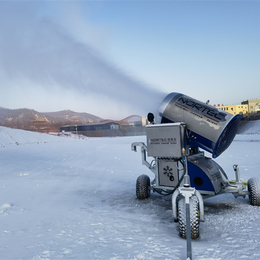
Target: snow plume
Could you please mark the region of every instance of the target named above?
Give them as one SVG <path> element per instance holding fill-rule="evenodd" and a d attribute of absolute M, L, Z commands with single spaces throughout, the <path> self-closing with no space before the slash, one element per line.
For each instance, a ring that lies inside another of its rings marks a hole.
<path fill-rule="evenodd" d="M 71 34 L 67 29 L 55 20 L 44 14 L 44 8 L 39 11 L 39 3 L 29 2 L 0 2 L 0 32 L 1 36 L 0 45 L 0 74 L 5 80 L 4 85 L 10 87 L 12 83 L 20 86 L 19 94 L 27 92 L 28 95 L 39 94 L 38 98 L 30 97 L 37 103 L 42 102 L 43 97 L 39 90 L 47 92 L 51 96 L 57 95 L 57 99 L 49 100 L 49 105 L 54 102 L 57 108 L 59 103 L 62 110 L 64 107 L 65 93 L 69 96 L 79 97 L 78 103 L 82 100 L 89 105 L 81 109 L 99 115 L 104 109 L 107 113 L 106 116 L 109 116 L 109 111 L 120 110 L 122 116 L 124 111 L 131 114 L 136 113 L 143 115 L 151 110 L 155 111 L 166 94 L 156 90 L 145 84 L 127 75 L 114 65 L 103 57 L 94 47 Z M 66 108 L 71 109 L 72 102 L 66 99 Z M 46 100 L 44 100 L 46 110 L 54 109 L 46 106 Z M 30 106 L 28 101 L 24 106 L 26 107 Z M 3 88 L 3 80 L 0 84 Z M 49 99 L 49 95 L 44 97 Z M 42 5 L 47 3 L 41 2 Z M 30 107 L 36 109 L 38 107 Z"/>

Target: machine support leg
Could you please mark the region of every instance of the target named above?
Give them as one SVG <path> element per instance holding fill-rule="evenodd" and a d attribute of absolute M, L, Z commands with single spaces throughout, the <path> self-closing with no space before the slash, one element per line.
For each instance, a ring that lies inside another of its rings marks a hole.
<path fill-rule="evenodd" d="M 240 175 L 238 165 L 233 165 L 233 168 L 235 172 L 236 179 L 236 183 L 240 183 L 241 182 L 240 177 Z"/>
<path fill-rule="evenodd" d="M 191 233 L 190 216 L 190 204 L 186 202 L 185 205 L 186 203 L 186 235 L 187 251 L 187 259 L 193 260 L 192 259 L 192 252 L 191 237 Z"/>
<path fill-rule="evenodd" d="M 178 219 L 176 207 L 177 201 L 177 197 L 180 195 L 185 198 L 185 208 L 184 215 L 186 212 L 186 235 L 187 255 L 187 260 L 192 260 L 192 252 L 191 229 L 190 208 L 191 204 L 190 203 L 190 199 L 192 196 L 196 196 L 198 200 L 199 205 L 200 217 L 200 221 L 204 221 L 204 207 L 202 197 L 200 193 L 194 188 L 190 187 L 181 187 L 176 190 L 173 195 L 172 198 L 173 216 L 174 220 Z M 188 182 L 188 177 L 187 180 Z"/>

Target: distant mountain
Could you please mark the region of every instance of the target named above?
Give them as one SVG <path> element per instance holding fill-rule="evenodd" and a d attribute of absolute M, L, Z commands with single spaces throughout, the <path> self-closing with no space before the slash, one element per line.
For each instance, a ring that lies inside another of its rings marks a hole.
<path fill-rule="evenodd" d="M 99 122 L 104 119 L 98 117 L 91 114 L 82 112 L 82 113 L 69 110 L 64 110 L 62 111 L 54 112 L 50 112 L 40 113 L 42 114 L 49 118 L 53 121 L 78 121 L 82 123 L 82 124 L 87 123 L 94 123 Z"/>
<path fill-rule="evenodd" d="M 41 113 L 32 109 L 8 109 L 0 107 L 0 125 L 13 128 L 33 131 L 44 132 L 54 132 L 58 131 L 61 126 L 73 124 L 79 124 L 94 123 L 101 122 L 102 118 L 86 113 L 79 113 L 68 110 L 61 111 L 57 112 L 49 112 Z"/>
<path fill-rule="evenodd" d="M 8 109 L 0 107 L 0 125 L 3 126 L 20 129 L 42 132 L 53 132 L 59 131 L 60 127 L 63 126 L 68 125 L 96 123 L 110 121 L 117 122 L 121 125 L 137 125 L 136 122 L 142 122 L 142 118 L 136 115 L 130 116 L 124 119 L 120 120 L 103 119 L 88 113 L 83 113 L 75 112 L 70 110 L 66 110 L 55 112 L 39 112 L 32 109 L 25 109 L 27 108 L 19 109 Z"/>
<path fill-rule="evenodd" d="M 43 114 L 31 109 L 25 109 L 27 108 L 21 109 L 8 109 L 0 107 L 0 120 L 1 122 L 8 121 L 18 121 L 16 120 L 23 121 L 42 120 L 49 121 L 49 119 Z"/>
<path fill-rule="evenodd" d="M 0 121 L 3 122 L 8 121 L 8 122 L 20 120 L 18 121 L 36 121 L 57 122 L 62 122 L 60 121 L 67 122 L 72 122 L 76 121 L 82 123 L 88 123 L 99 122 L 103 119 L 102 118 L 86 113 L 80 113 L 74 112 L 70 110 L 66 110 L 57 112 L 46 112 L 42 113 L 31 109 L 8 109 L 0 107 Z"/>

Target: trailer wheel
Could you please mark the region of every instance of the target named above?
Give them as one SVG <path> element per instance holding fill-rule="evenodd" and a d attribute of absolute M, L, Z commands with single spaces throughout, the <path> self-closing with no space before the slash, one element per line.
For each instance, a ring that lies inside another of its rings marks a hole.
<path fill-rule="evenodd" d="M 138 177 L 136 183 L 136 194 L 137 198 L 141 200 L 146 199 L 150 196 L 150 177 L 144 174 Z"/>
<path fill-rule="evenodd" d="M 249 198 L 250 204 L 254 206 L 260 206 L 260 179 L 255 177 L 248 179 L 248 184 Z"/>
<path fill-rule="evenodd" d="M 195 240 L 196 239 L 199 237 L 199 223 L 200 225 L 199 216 L 199 206 L 198 201 L 192 198 L 190 198 L 190 215 L 191 235 L 191 239 Z M 179 234 L 181 237 L 186 239 L 186 207 L 185 198 L 181 198 L 178 202 L 178 212 L 179 230 Z"/>

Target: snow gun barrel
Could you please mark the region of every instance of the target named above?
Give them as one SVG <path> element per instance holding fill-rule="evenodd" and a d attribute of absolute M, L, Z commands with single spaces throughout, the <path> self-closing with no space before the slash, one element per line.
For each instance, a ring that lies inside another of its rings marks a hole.
<path fill-rule="evenodd" d="M 199 147 L 211 153 L 213 158 L 218 157 L 221 153 L 225 151 L 232 142 L 237 132 L 240 120 L 240 115 L 233 115 L 224 111 L 180 93 L 170 93 L 165 97 L 160 106 L 158 112 L 156 122 L 161 124 L 183 122 L 186 124 L 188 136 L 187 143 L 190 147 Z"/>

